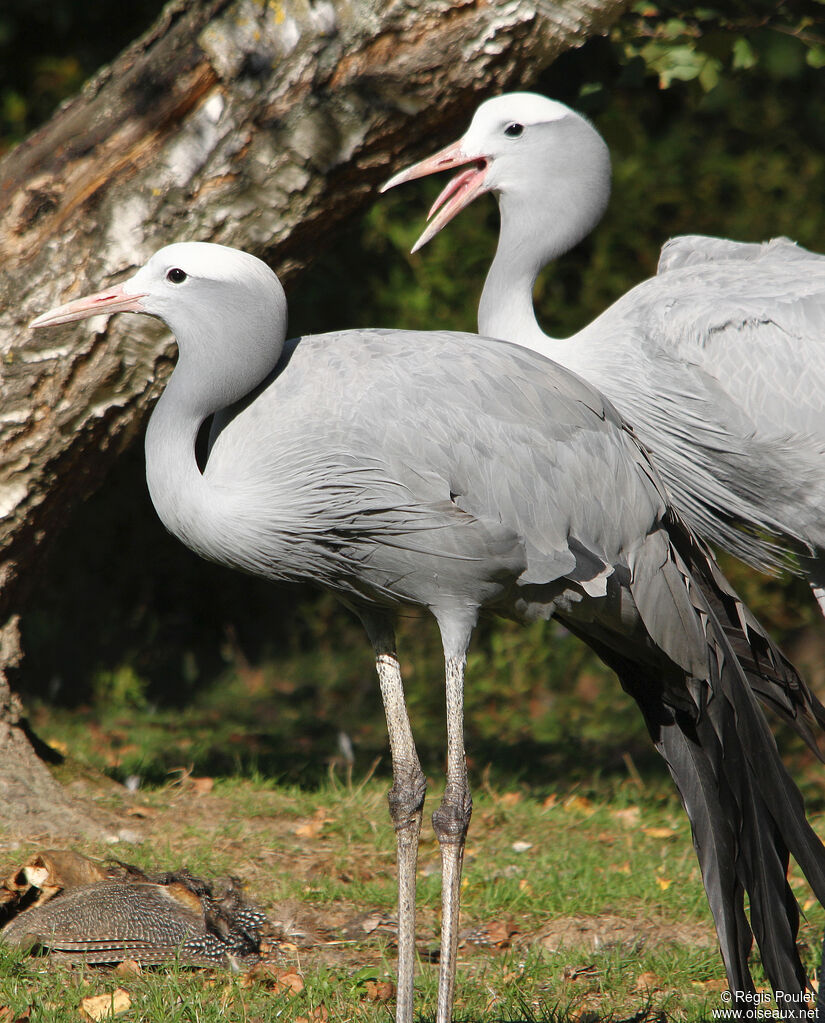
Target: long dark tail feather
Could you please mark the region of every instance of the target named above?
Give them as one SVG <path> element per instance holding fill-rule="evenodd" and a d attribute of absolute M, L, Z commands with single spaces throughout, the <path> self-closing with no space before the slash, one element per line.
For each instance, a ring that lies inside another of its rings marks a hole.
<path fill-rule="evenodd" d="M 760 700 L 791 726 L 821 761 L 825 759 L 816 734 L 825 732 L 825 708 L 733 589 L 719 568 L 707 547 L 687 529 L 672 509 L 665 524 L 671 543 L 685 563 L 722 629 L 752 689 Z"/>
<path fill-rule="evenodd" d="M 808 823 L 801 795 L 786 770 L 756 697 L 771 694 L 771 700 L 796 727 L 803 711 L 818 719 L 816 708 L 821 707 L 793 669 L 727 588 L 720 588 L 714 567 L 699 546 L 683 536 L 680 546 L 691 559 L 687 562 L 673 546 L 662 572 L 670 572 L 666 591 L 678 595 L 677 572 L 705 637 L 704 678 L 694 677 L 663 658 L 660 667 L 642 667 L 604 634 L 599 642 L 589 630 L 586 640 L 618 674 L 624 688 L 638 701 L 655 744 L 673 777 L 690 820 L 694 842 L 731 990 L 746 993 L 754 991 L 747 960 L 754 936 L 759 947 L 764 968 L 774 990 L 789 993 L 795 1000 L 779 1006 L 788 1019 L 807 1019 L 807 1004 L 800 1000 L 809 987 L 796 945 L 800 911 L 787 879 L 789 853 L 795 858 L 820 902 L 825 903 L 825 848 Z M 752 650 L 747 673 L 734 654 L 738 648 Z M 716 605 L 735 609 L 723 625 L 716 616 Z M 745 893 L 750 905 L 750 924 L 745 913 Z"/>
<path fill-rule="evenodd" d="M 732 826 L 738 817 L 730 803 L 730 794 L 724 791 L 706 753 L 683 723 L 672 722 L 652 727 L 657 749 L 663 757 L 676 784 L 691 824 L 693 839 L 731 990 L 754 991 L 748 963 L 753 937 L 744 909 L 744 889 L 736 869 L 738 838 Z"/>

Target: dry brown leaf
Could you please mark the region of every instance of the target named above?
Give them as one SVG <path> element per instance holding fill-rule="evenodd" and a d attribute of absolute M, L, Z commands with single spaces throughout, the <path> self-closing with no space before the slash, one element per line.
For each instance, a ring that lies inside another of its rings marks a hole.
<path fill-rule="evenodd" d="M 612 816 L 625 827 L 634 827 L 638 825 L 641 813 L 639 806 L 632 806 L 619 810 L 613 811 Z"/>
<path fill-rule="evenodd" d="M 489 942 L 500 947 L 508 947 L 511 942 L 512 935 L 517 932 L 517 928 L 513 922 L 508 920 L 497 920 L 489 924 L 486 928 L 486 937 Z"/>
<path fill-rule="evenodd" d="M 713 979 L 702 982 L 700 981 L 694 981 L 692 986 L 708 991 L 724 991 L 728 990 L 728 986 L 726 980 L 720 979 Z"/>
<path fill-rule="evenodd" d="M 114 968 L 114 972 L 119 975 L 127 977 L 137 976 L 142 974 L 142 967 L 140 963 L 132 959 L 126 959 L 121 962 Z"/>
<path fill-rule="evenodd" d="M 657 877 L 656 881 L 658 885 L 662 891 L 666 891 L 672 884 L 672 881 L 673 880 L 661 877 Z"/>
<path fill-rule="evenodd" d="M 512 806 L 521 802 L 523 797 L 522 793 L 518 791 L 503 793 L 497 800 L 501 805 L 508 806 Z"/>
<path fill-rule="evenodd" d="M 129 816 L 140 818 L 148 818 L 156 816 L 156 811 L 149 807 L 141 805 L 135 805 L 127 809 L 126 814 Z"/>
<path fill-rule="evenodd" d="M 584 813 L 591 816 L 595 811 L 592 801 L 585 797 L 577 795 L 572 795 L 565 800 L 563 804 L 564 809 L 568 811 L 575 811 Z"/>
<path fill-rule="evenodd" d="M 647 992 L 658 991 L 662 989 L 661 979 L 654 972 L 643 972 L 637 978 L 635 986 L 637 991 Z"/>
<path fill-rule="evenodd" d="M 279 986 L 290 994 L 295 995 L 301 993 L 304 989 L 304 982 L 300 975 L 294 972 L 285 972 L 278 975 L 276 979 Z"/>
<path fill-rule="evenodd" d="M 9 1006 L 2 1006 L 0 1009 L 0 1023 L 29 1023 L 31 1010 L 27 1008 L 19 1015 L 15 1015 L 14 1010 Z"/>
<path fill-rule="evenodd" d="M 128 1011 L 131 1007 L 131 999 L 127 991 L 118 987 L 113 993 L 87 997 L 81 1000 L 80 1005 L 81 1016 L 89 1020 L 96 1021 L 105 1020 Z"/>
<path fill-rule="evenodd" d="M 292 829 L 293 833 L 296 837 L 307 839 L 314 839 L 318 837 L 324 826 L 323 822 L 318 820 L 309 820 L 297 825 Z"/>
<path fill-rule="evenodd" d="M 292 988 L 292 984 L 296 983 L 301 985 L 295 988 L 296 993 L 302 989 L 303 983 L 298 975 L 290 972 L 285 972 L 283 968 L 272 962 L 259 962 L 250 972 L 245 975 L 245 987 L 254 982 L 260 983 L 266 987 L 272 989 Z M 291 978 L 297 978 L 297 981 L 291 981 Z"/>
<path fill-rule="evenodd" d="M 675 838 L 674 830 L 664 827 L 648 827 L 642 829 L 644 834 L 650 837 L 660 839 Z"/>
<path fill-rule="evenodd" d="M 395 985 L 390 981 L 380 981 L 368 980 L 365 986 L 367 999 L 371 1001 L 388 1002 L 395 994 Z"/>
<path fill-rule="evenodd" d="M 542 806 L 543 809 L 551 809 L 557 805 L 558 799 L 557 795 L 554 792 L 544 799 Z"/>
<path fill-rule="evenodd" d="M 213 790 L 214 784 L 214 779 L 210 777 L 200 777 L 196 778 L 191 778 L 191 786 L 196 796 L 202 796 L 208 794 Z"/>
<path fill-rule="evenodd" d="M 295 1018 L 294 1023 L 318 1023 L 325 1023 L 329 1019 L 329 1015 L 328 1011 L 324 1005 L 318 1005 L 313 1011 L 310 1017 L 303 1016 Z"/>

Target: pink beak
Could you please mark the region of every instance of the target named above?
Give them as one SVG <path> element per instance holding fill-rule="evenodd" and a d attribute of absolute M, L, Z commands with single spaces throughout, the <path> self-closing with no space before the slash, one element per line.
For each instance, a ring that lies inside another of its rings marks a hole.
<path fill-rule="evenodd" d="M 67 323 L 97 315 L 121 312 L 145 312 L 140 300 L 146 296 L 142 294 L 130 294 L 124 291 L 124 284 L 60 305 L 33 320 L 28 326 L 33 329 Z"/>
<path fill-rule="evenodd" d="M 415 252 L 439 232 L 442 228 L 479 195 L 487 191 L 486 178 L 488 163 L 484 158 L 468 156 L 462 149 L 462 141 L 460 140 L 395 175 L 379 189 L 382 193 L 399 184 L 448 169 L 470 165 L 450 181 L 435 201 L 428 215 L 429 224 L 410 251 Z"/>

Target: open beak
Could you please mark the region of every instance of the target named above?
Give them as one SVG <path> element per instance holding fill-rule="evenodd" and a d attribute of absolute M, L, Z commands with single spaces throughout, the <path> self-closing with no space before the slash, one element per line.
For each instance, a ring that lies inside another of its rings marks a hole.
<path fill-rule="evenodd" d="M 460 167 L 465 168 L 451 180 L 437 198 L 427 216 L 430 222 L 411 250 L 415 252 L 425 244 L 477 196 L 487 191 L 486 178 L 489 163 L 484 158 L 468 156 L 462 149 L 462 139 L 395 175 L 379 189 L 382 193 L 401 183 L 449 169 Z"/>
<path fill-rule="evenodd" d="M 126 293 L 122 284 L 117 286 L 73 301 L 56 307 L 33 320 L 28 326 L 33 329 L 67 323 L 97 315 L 121 312 L 145 312 L 140 300 L 146 295 Z"/>

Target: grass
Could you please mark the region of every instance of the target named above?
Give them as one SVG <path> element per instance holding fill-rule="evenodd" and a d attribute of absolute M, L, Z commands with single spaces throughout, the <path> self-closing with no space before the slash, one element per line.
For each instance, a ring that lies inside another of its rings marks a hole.
<path fill-rule="evenodd" d="M 118 1017 L 126 1023 L 185 1023 L 341 1020 L 387 1021 L 391 1016 L 390 982 L 394 975 L 394 842 L 387 819 L 383 779 L 365 779 L 349 786 L 335 776 L 312 791 L 256 778 L 218 780 L 210 792 L 199 796 L 191 779 L 131 794 L 124 791 L 108 795 L 108 810 L 129 813 L 143 840 L 136 844 L 73 844 L 89 855 L 115 856 L 154 870 L 182 866 L 209 877 L 232 873 L 245 880 L 249 897 L 267 912 L 272 924 L 271 961 L 246 976 L 217 970 L 147 969 L 137 974 L 96 967 L 70 967 L 0 949 L 0 1004 L 16 1018 L 59 1023 L 74 1019 L 84 998 L 125 989 L 131 1006 Z M 684 814 L 665 784 L 641 787 L 630 778 L 614 781 L 602 795 L 583 795 L 580 786 L 538 797 L 523 785 L 504 789 L 478 782 L 464 875 L 457 1020 L 569 1023 L 602 1020 L 705 1020 L 719 1007 L 724 978 Z M 425 826 L 419 863 L 417 1012 L 423 1021 L 434 1016 L 439 918 L 439 860 L 436 840 Z M 825 919 L 802 885 L 794 885 L 811 915 L 802 923 L 802 945 L 809 967 L 814 967 Z M 0 850 L 0 866 L 10 872 L 35 846 Z M 434 783 L 427 809 L 431 810 L 439 794 Z"/>
<path fill-rule="evenodd" d="M 214 970 L 148 969 L 136 974 L 21 957 L 0 947 L 0 1020 L 75 1021 L 85 998 L 124 989 L 131 1005 L 117 1018 L 129 1023 L 229 1021 L 239 1023 L 391 1020 L 394 969 L 395 849 L 384 796 L 388 786 L 385 723 L 363 638 L 339 627 L 340 615 L 321 606 L 297 619 L 312 624 L 312 641 L 252 664 L 228 638 L 226 666 L 210 686 L 201 679 L 163 701 L 129 664 L 101 677 L 98 699 L 63 709 L 31 701 L 31 719 L 38 734 L 71 757 L 59 771 L 61 781 L 91 795 L 136 841 L 114 844 L 72 843 L 81 853 L 118 857 L 154 872 L 184 867 L 203 877 L 238 876 L 271 920 L 271 952 L 263 966 L 244 976 Z M 672 1020 L 699 1023 L 723 1007 L 724 975 L 684 813 L 632 702 L 621 693 L 614 677 L 556 627 L 538 625 L 519 631 L 506 626 L 479 632 L 468 669 L 466 742 L 475 804 L 465 863 L 455 1019 L 483 1023 L 613 1023 Z M 403 622 L 400 648 L 414 727 L 429 784 L 427 822 L 443 784 L 442 654 L 433 624 L 415 615 Z M 440 851 L 426 822 L 419 858 L 417 1020 L 435 1018 L 440 903 Z M 796 743 L 780 736 L 788 762 L 804 791 L 814 826 L 825 834 L 825 794 L 820 766 Z M 809 972 L 817 966 L 825 917 L 797 873 L 791 880 L 807 916 L 800 929 L 801 947 Z M 9 873 L 42 845 L 4 843 L 0 835 L 0 872 Z M 138 791 L 94 783 L 101 770 L 116 780 L 140 779 Z M 355 751 L 348 758 L 341 732 Z"/>

